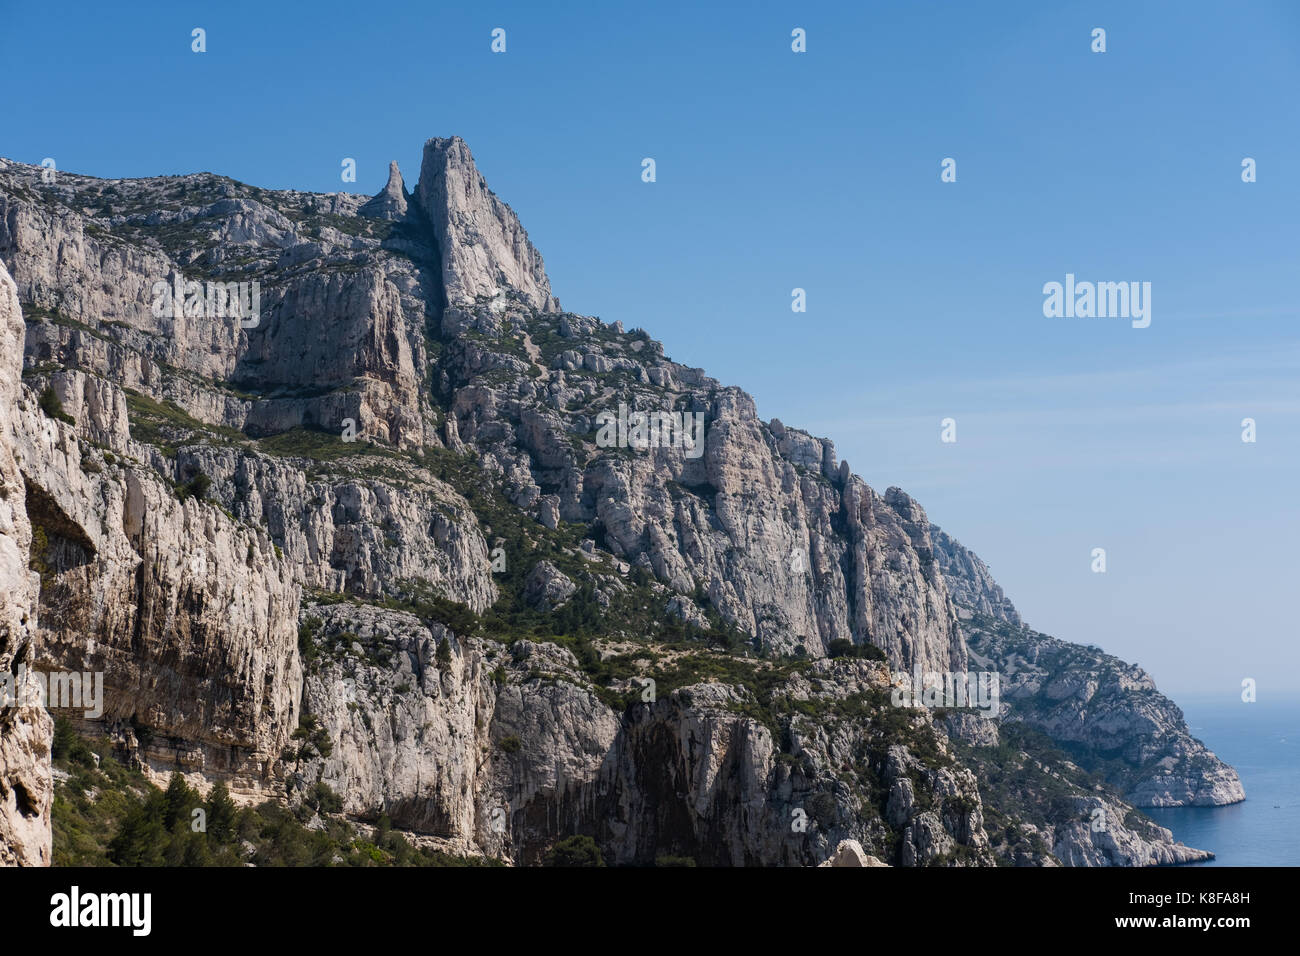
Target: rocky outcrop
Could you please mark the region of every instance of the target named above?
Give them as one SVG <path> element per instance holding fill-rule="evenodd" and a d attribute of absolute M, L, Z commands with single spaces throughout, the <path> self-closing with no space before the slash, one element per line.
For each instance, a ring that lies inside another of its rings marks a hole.
<path fill-rule="evenodd" d="M 321 781 L 342 797 L 344 811 L 358 818 L 376 819 L 384 813 L 399 827 L 440 838 L 453 853 L 480 852 L 481 837 L 490 832 L 487 807 L 480 808 L 484 757 L 490 742 L 487 724 L 492 708 L 491 662 L 477 645 L 466 646 L 442 626 L 425 624 L 409 613 L 344 605 L 304 607 L 302 618 L 305 632 L 311 635 L 313 655 L 307 666 L 303 692 L 303 729 L 287 756 L 291 782 L 303 792 Z M 448 642 L 440 660 L 439 645 Z"/>
<path fill-rule="evenodd" d="M 427 589 L 482 612 L 496 600 L 488 548 L 470 503 L 418 462 L 363 453 L 341 455 L 328 473 L 311 474 L 318 464 L 311 457 L 273 457 L 245 448 L 196 445 L 179 448 L 173 469 L 178 481 L 200 473 L 212 480 L 207 496 L 250 526 L 265 527 L 289 564 L 296 581 L 309 588 L 346 592 L 373 598 Z"/>
<path fill-rule="evenodd" d="M 524 601 L 537 610 L 548 611 L 560 606 L 571 597 L 576 590 L 574 583 L 549 561 L 539 561 L 524 580 Z"/>
<path fill-rule="evenodd" d="M 47 417 L 29 398 L 18 402 L 15 434 L 34 537 L 31 562 L 41 569 L 41 615 L 36 659 L 37 668 L 103 674 L 103 714 L 90 719 L 73 711 L 68 719 L 114 736 L 145 767 L 165 776 L 172 769 L 228 778 L 235 790 L 252 794 L 274 784 L 278 751 L 296 725 L 301 676 L 296 644 L 297 583 L 265 531 L 242 524 L 195 494 L 181 501 L 154 471 L 79 442 L 71 424 Z"/>
<path fill-rule="evenodd" d="M 442 277 L 447 303 L 453 307 L 506 298 L 511 292 L 532 308 L 542 311 L 558 311 L 558 302 L 552 295 L 542 260 L 513 211 L 493 194 L 477 169 L 467 144 L 458 137 L 429 139 L 425 145 L 416 200 L 433 229 L 442 257 Z"/>
<path fill-rule="evenodd" d="M 1074 759 L 1086 769 L 1103 773 L 1123 794 L 1126 801 L 1137 807 L 1216 806 L 1238 802 L 1246 798 L 1237 773 L 1191 735 L 1180 709 L 1157 690 L 1152 678 L 1142 670 L 1092 647 L 1069 644 L 1032 631 L 977 617 L 965 626 L 972 662 L 999 670 L 1004 719 L 1022 721 L 1069 747 Z"/>
<path fill-rule="evenodd" d="M 385 188 L 368 202 L 361 206 L 359 211 L 360 215 L 387 220 L 400 220 L 406 217 L 408 210 L 408 198 L 397 161 L 390 162 L 388 179 Z"/>
<path fill-rule="evenodd" d="M 1159 691 L 1146 671 L 1104 653 L 1099 647 L 1070 644 L 1033 631 L 1021 623 L 1020 616 L 993 581 L 982 561 L 937 528 L 931 528 L 938 558 L 962 620 L 962 628 L 973 664 L 999 672 L 1004 718 L 1024 722 L 1069 747 L 1076 760 L 1087 769 L 1101 771 L 1136 807 L 1217 806 L 1241 801 L 1246 797 L 1236 772 L 1191 735 L 1180 709 Z"/>
<path fill-rule="evenodd" d="M 974 613 L 1018 626 L 1022 623 L 1019 613 L 994 580 L 985 563 L 937 526 L 931 524 L 930 529 L 934 556 L 947 585 L 949 593 L 961 616 L 966 617 Z"/>
<path fill-rule="evenodd" d="M 0 673 L 7 679 L 0 687 L 0 865 L 49 865 L 51 858 L 51 830 L 50 813 L 53 789 L 50 756 L 53 723 L 40 703 L 31 669 L 36 655 L 37 599 L 39 575 L 29 569 L 32 529 L 25 508 L 26 491 L 15 450 L 16 408 L 21 390 L 19 353 L 24 329 L 16 289 L 4 264 L 0 262 Z"/>
<path fill-rule="evenodd" d="M 867 854 L 856 840 L 846 840 L 841 842 L 832 856 L 817 866 L 822 867 L 836 867 L 849 868 L 872 867 L 884 867 L 888 866 L 874 857 Z"/>
<path fill-rule="evenodd" d="M 1213 854 L 1174 841 L 1171 831 L 1143 819 L 1135 819 L 1127 807 L 1099 796 L 1077 798 L 1074 808 L 1080 819 L 1050 827 L 1045 831 L 1051 842 L 1053 855 L 1066 866 L 1116 866 L 1133 867 L 1164 866 L 1203 862 L 1213 859 Z"/>
<path fill-rule="evenodd" d="M 1109 787 L 1101 787 L 1079 766 L 1059 755 L 1050 739 L 1026 730 L 1022 722 L 1004 722 L 951 710 L 939 725 L 947 734 L 959 760 L 982 780 L 981 792 L 987 804 L 997 807 L 1016 806 L 1015 821 L 1009 825 L 1005 817 L 989 833 L 991 848 L 999 859 L 1018 866 L 1157 866 L 1211 860 L 1213 854 L 1175 842 L 1170 831 L 1155 824 Z"/>
<path fill-rule="evenodd" d="M 268 194 L 212 176 L 107 181 L 61 173 L 58 186 L 43 186 L 33 168 L 0 159 L 0 259 L 8 262 L 28 313 L 27 354 L 34 363 L 78 369 L 159 400 L 168 400 L 205 424 L 265 435 L 301 426 L 342 433 L 344 429 L 403 448 L 438 442 L 417 367 L 425 366 L 426 304 L 440 301 L 438 250 L 431 237 L 392 236 L 390 223 L 356 218 L 360 197 L 281 195 L 280 209 L 267 204 Z M 254 282 L 258 291 L 257 317 L 240 319 L 218 309 L 218 291 L 230 282 L 241 283 L 251 310 Z M 333 228 L 343 214 L 362 225 L 349 235 Z M 89 202 L 114 214 L 92 218 Z"/>

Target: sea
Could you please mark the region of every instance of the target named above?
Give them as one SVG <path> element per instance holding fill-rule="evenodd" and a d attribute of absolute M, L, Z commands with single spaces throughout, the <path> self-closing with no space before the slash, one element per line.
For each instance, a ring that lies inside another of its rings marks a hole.
<path fill-rule="evenodd" d="M 1245 802 L 1223 807 L 1192 807 L 1143 810 L 1156 822 L 1171 830 L 1176 841 L 1215 853 L 1215 859 L 1195 866 L 1300 866 L 1300 700 L 1243 702 L 1238 699 L 1171 695 L 1184 712 L 1191 734 L 1237 770 L 1246 794 Z"/>

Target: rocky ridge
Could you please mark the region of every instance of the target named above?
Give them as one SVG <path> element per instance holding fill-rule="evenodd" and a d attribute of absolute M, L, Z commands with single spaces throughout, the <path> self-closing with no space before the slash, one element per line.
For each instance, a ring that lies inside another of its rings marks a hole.
<path fill-rule="evenodd" d="M 1180 709 L 1157 690 L 1153 679 L 1141 668 L 1104 653 L 1099 647 L 1067 643 L 1029 629 L 978 558 L 937 528 L 932 528 L 939 562 L 951 584 L 973 666 L 999 672 L 1005 720 L 1021 721 L 1049 736 L 1087 770 L 1101 774 L 1135 807 L 1219 806 L 1246 799 L 1236 772 L 1191 735 Z"/>

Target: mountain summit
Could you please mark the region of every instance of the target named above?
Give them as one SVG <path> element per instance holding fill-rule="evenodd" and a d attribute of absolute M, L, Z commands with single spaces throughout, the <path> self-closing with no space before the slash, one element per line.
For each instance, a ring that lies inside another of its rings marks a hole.
<path fill-rule="evenodd" d="M 491 299 L 509 290 L 518 294 L 531 307 L 542 312 L 559 312 L 559 303 L 552 295 L 542 259 L 512 209 L 494 195 L 477 169 L 468 147 L 460 137 L 430 139 L 425 144 L 416 201 L 431 225 L 442 254 L 444 288 L 449 306 L 471 305 L 483 298 Z"/>
<path fill-rule="evenodd" d="M 400 220 L 406 217 L 408 210 L 408 197 L 397 161 L 390 162 L 388 181 L 384 189 L 367 203 L 360 207 L 360 215 L 391 220 Z"/>

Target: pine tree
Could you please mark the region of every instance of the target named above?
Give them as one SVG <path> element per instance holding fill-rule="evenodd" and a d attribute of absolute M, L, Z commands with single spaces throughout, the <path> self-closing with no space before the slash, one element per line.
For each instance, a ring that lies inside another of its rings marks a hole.
<path fill-rule="evenodd" d="M 217 843 L 226 843 L 232 838 L 237 809 L 224 782 L 218 782 L 211 790 L 206 804 L 207 816 L 207 832 L 210 838 Z"/>
<path fill-rule="evenodd" d="M 116 834 L 110 842 L 108 848 L 108 858 L 118 866 L 160 866 L 164 864 L 163 853 L 168 841 L 168 835 L 162 824 L 164 801 L 162 793 L 155 792 L 146 800 L 131 809 L 123 819 Z"/>
<path fill-rule="evenodd" d="M 188 826 L 190 818 L 190 812 L 199 802 L 198 794 L 189 787 L 179 773 L 174 773 L 164 794 L 163 815 L 162 824 L 169 831 L 173 830 L 177 822 L 183 822 Z"/>

